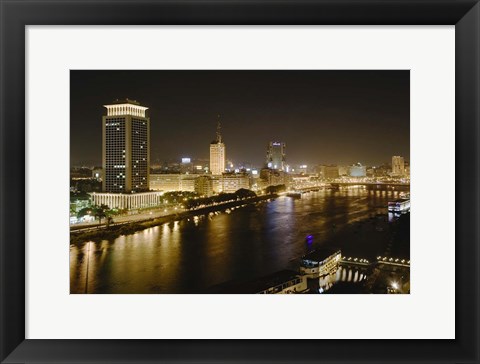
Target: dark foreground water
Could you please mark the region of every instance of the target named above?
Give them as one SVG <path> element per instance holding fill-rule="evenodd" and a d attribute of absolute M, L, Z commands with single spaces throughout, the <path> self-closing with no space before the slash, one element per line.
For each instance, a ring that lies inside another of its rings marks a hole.
<path fill-rule="evenodd" d="M 393 232 L 387 216 L 387 202 L 398 197 L 399 191 L 372 191 L 364 189 L 337 190 L 326 190 L 303 195 L 301 199 L 282 197 L 272 201 L 236 209 L 229 214 L 225 213 L 169 223 L 109 241 L 70 246 L 70 277 L 71 293 L 197 293 L 213 285 L 236 279 L 253 278 L 286 268 L 298 269 L 298 258 L 306 252 L 305 237 L 311 233 L 314 237 L 314 247 L 340 247 L 344 255 L 368 258 L 383 254 L 398 232 Z M 406 249 L 398 253 L 408 255 L 408 240 Z"/>

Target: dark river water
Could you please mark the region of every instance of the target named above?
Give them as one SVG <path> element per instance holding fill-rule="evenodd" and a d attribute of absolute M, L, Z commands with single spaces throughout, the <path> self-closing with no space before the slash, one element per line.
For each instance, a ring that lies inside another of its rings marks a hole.
<path fill-rule="evenodd" d="M 297 270 L 299 259 L 306 251 L 306 235 L 314 235 L 313 247 L 340 247 L 343 255 L 371 258 L 383 253 L 390 238 L 386 202 L 399 197 L 399 190 L 377 191 L 362 189 L 343 189 L 338 191 L 328 190 L 304 194 L 301 199 L 285 197 L 236 209 L 229 214 L 223 212 L 211 217 L 203 216 L 193 219 L 168 223 L 133 234 L 98 243 L 91 242 L 70 246 L 70 279 L 71 293 L 193 293 L 200 292 L 213 285 L 232 280 L 253 278 L 287 268 Z"/>

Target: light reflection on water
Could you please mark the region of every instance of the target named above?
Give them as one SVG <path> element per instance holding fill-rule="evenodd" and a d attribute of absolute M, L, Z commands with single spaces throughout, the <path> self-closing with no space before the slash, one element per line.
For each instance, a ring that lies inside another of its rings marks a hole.
<path fill-rule="evenodd" d="M 299 257 L 305 253 L 305 237 L 311 233 L 314 237 L 314 246 L 334 246 L 354 255 L 360 252 L 362 257 L 375 254 L 385 243 L 376 235 L 359 234 L 363 227 L 357 227 L 358 221 L 375 218 L 378 213 L 387 218 L 387 201 L 398 197 L 399 191 L 372 191 L 361 189 L 334 191 L 321 191 L 304 195 L 299 199 L 284 197 L 265 203 L 237 208 L 230 213 L 206 216 L 168 223 L 110 241 L 92 242 L 70 247 L 70 280 L 72 293 L 85 293 L 86 287 L 89 293 L 195 293 L 212 285 L 235 279 L 253 278 L 286 268 L 297 269 Z M 343 270 L 341 280 L 359 280 L 358 273 Z M 353 227 L 351 235 L 341 234 L 345 226 Z M 360 235 L 368 238 L 360 239 Z"/>

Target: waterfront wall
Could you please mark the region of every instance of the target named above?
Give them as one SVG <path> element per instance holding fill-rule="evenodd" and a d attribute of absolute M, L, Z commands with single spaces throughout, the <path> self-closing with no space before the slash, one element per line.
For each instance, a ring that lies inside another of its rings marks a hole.
<path fill-rule="evenodd" d="M 99 241 L 107 239 L 113 239 L 121 235 L 125 235 L 132 234 L 136 232 L 166 223 L 193 217 L 194 216 L 207 214 L 211 212 L 222 211 L 230 208 L 249 204 L 253 204 L 279 197 L 276 193 L 271 195 L 259 196 L 215 205 L 168 215 L 160 217 L 131 222 L 114 224 L 108 227 L 102 226 L 86 231 L 70 231 L 70 243 L 75 244 L 90 241 Z"/>

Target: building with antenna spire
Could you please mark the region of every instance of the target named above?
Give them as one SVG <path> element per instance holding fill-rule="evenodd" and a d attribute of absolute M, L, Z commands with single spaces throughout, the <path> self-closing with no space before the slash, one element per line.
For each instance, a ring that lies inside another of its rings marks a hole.
<path fill-rule="evenodd" d="M 217 115 L 217 126 L 216 137 L 216 141 L 219 143 L 221 143 L 221 130 L 220 115 Z"/>
<path fill-rule="evenodd" d="M 226 150 L 225 145 L 222 140 L 221 132 L 220 115 L 218 115 L 217 128 L 216 135 L 216 139 L 210 143 L 210 172 L 214 175 L 222 175 L 225 171 L 226 154 Z"/>

